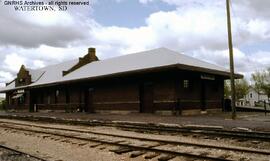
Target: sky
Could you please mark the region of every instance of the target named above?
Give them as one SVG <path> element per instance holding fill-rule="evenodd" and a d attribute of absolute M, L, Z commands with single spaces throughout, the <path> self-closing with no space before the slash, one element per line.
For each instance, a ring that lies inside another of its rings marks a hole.
<path fill-rule="evenodd" d="M 5 6 L 1 0 L 0 6 L 0 86 L 4 86 L 6 82 L 12 81 L 15 77 L 22 63 L 28 68 L 36 69 L 45 66 L 62 62 L 68 60 L 75 59 L 86 54 L 89 47 L 96 47 L 97 55 L 101 60 L 108 58 L 161 47 L 165 47 L 190 56 L 215 64 L 228 68 L 229 66 L 229 55 L 227 41 L 226 7 L 225 0 L 110 0 L 90 0 L 90 6 L 77 6 L 69 7 L 67 11 L 47 12 L 43 11 L 23 12 L 14 11 L 13 6 Z M 236 72 L 244 74 L 246 78 L 249 82 L 251 73 L 265 69 L 270 66 L 270 0 L 234 0 L 231 5 L 232 22 L 235 68 Z"/>

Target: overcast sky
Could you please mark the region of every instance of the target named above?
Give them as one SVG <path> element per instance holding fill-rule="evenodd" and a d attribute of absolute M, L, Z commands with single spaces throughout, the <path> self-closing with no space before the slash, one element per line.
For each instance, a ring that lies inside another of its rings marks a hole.
<path fill-rule="evenodd" d="M 10 6 L 4 6 L 2 0 L 0 7 L 0 85 L 3 86 L 5 82 L 11 81 L 15 76 L 22 63 L 28 68 L 39 68 L 47 65 L 61 62 L 66 60 L 75 59 L 87 53 L 87 47 L 95 47 L 97 51 L 97 56 L 102 59 L 160 47 L 166 47 L 179 52 L 228 68 L 228 53 L 226 19 L 226 11 L 225 0 L 107 0 L 90 0 L 90 6 L 69 8 L 67 12 L 17 12 Z M 236 71 L 244 74 L 248 80 L 252 72 L 263 69 L 270 66 L 270 0 L 233 0 L 232 9 L 233 40 L 234 44 L 235 61 Z"/>

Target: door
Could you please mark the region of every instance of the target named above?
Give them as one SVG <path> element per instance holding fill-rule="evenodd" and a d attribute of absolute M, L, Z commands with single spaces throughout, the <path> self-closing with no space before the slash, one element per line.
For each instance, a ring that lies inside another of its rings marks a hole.
<path fill-rule="evenodd" d="M 36 110 L 37 96 L 36 98 L 37 94 L 33 91 L 28 92 L 26 94 L 30 95 L 28 96 L 29 100 L 29 110 L 30 112 L 34 112 L 38 111 Z"/>
<path fill-rule="evenodd" d="M 88 89 L 84 91 L 85 101 L 84 111 L 87 112 L 92 113 L 94 112 L 93 101 L 93 95 L 94 89 L 92 88 L 88 88 Z"/>
<path fill-rule="evenodd" d="M 205 80 L 201 79 L 201 110 L 204 111 L 206 110 L 206 89 L 205 88 L 206 84 Z"/>
<path fill-rule="evenodd" d="M 147 83 L 145 83 L 141 85 L 140 90 L 140 112 L 145 113 L 152 113 L 154 112 L 153 105 L 154 105 L 153 102 L 153 83 L 151 82 Z"/>

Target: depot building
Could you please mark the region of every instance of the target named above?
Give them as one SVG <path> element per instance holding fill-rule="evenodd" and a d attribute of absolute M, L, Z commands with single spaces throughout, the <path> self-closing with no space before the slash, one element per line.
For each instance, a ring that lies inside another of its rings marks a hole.
<path fill-rule="evenodd" d="M 6 94 L 7 109 L 18 110 L 41 111 L 43 110 L 77 112 L 114 112 L 125 113 L 129 112 L 146 113 L 195 113 L 203 111 L 207 111 L 222 110 L 224 102 L 224 80 L 229 79 L 230 74 L 228 70 L 222 67 L 205 62 L 179 53 L 166 48 L 160 48 L 122 56 L 101 60 L 97 57 L 95 48 L 89 48 L 87 54 L 83 57 L 76 59 L 34 70 L 26 67 L 22 65 L 14 80 L 6 84 L 6 87 L 0 89 L 0 92 Z M 239 74 L 235 74 L 236 79 L 244 77 Z"/>

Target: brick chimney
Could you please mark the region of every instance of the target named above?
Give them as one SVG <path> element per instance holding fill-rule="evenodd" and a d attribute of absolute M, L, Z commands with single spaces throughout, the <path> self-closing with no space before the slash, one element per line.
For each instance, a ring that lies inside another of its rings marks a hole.
<path fill-rule="evenodd" d="M 87 54 L 89 57 L 90 61 L 97 61 L 98 59 L 98 57 L 96 55 L 96 49 L 94 48 L 88 48 L 88 54 Z"/>
<path fill-rule="evenodd" d="M 85 65 L 94 61 L 98 61 L 99 60 L 97 56 L 96 55 L 96 49 L 94 48 L 88 48 L 88 52 L 85 56 L 81 57 L 83 58 L 79 57 L 79 62 L 72 67 L 68 70 L 67 71 L 63 71 L 62 74 L 64 76 L 73 71 Z"/>

